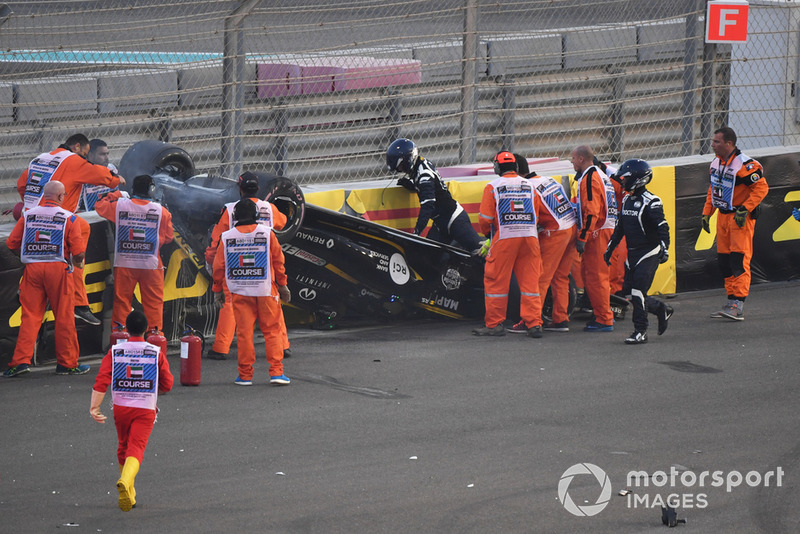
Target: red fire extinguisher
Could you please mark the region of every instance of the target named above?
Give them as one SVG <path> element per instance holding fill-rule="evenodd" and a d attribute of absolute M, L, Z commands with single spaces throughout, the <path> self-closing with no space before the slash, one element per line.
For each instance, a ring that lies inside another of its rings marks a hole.
<path fill-rule="evenodd" d="M 167 351 L 167 340 L 165 336 L 159 331 L 157 327 L 153 327 L 148 333 L 146 340 L 147 342 L 155 345 L 160 347 L 161 351 L 166 355 Z"/>
<path fill-rule="evenodd" d="M 180 354 L 181 358 L 180 381 L 183 386 L 196 386 L 200 384 L 201 380 L 201 361 L 203 340 L 191 326 L 186 325 L 186 329 L 183 333 L 181 340 L 181 350 Z"/>
<path fill-rule="evenodd" d="M 120 342 L 123 342 L 128 340 L 130 336 L 126 329 L 125 325 L 121 323 L 115 321 L 115 325 L 110 336 L 110 343 L 112 346 Z"/>

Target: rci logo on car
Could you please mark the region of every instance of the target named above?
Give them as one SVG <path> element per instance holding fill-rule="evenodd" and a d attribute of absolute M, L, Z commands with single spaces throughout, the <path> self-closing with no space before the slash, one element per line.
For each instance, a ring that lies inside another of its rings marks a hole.
<path fill-rule="evenodd" d="M 314 300 L 316 298 L 316 294 L 315 290 L 308 288 L 302 288 L 298 293 L 301 298 L 308 301 Z"/>
<path fill-rule="evenodd" d="M 558 497 L 565 509 L 573 515 L 582 517 L 593 516 L 599 513 L 607 506 L 611 496 L 612 489 L 610 480 L 604 470 L 593 464 L 589 463 L 580 463 L 570 467 L 563 473 L 558 486 Z M 601 490 L 600 495 L 593 505 L 578 506 L 573 501 L 568 492 L 569 487 L 573 479 L 577 475 L 586 475 L 589 474 L 593 475 L 601 486 Z"/>
<path fill-rule="evenodd" d="M 395 252 L 390 259 L 389 270 L 392 281 L 398 285 L 405 285 L 410 279 L 410 270 L 403 255 Z"/>

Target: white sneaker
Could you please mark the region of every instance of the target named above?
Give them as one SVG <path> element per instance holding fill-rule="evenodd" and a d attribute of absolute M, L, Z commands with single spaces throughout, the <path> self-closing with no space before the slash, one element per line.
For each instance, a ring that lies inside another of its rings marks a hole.
<path fill-rule="evenodd" d="M 625 339 L 625 344 L 644 344 L 648 341 L 646 332 L 634 331 L 629 337 Z"/>

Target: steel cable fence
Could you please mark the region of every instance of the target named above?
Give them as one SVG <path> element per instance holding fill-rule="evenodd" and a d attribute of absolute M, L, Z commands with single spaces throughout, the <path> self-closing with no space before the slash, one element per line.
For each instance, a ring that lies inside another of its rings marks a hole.
<path fill-rule="evenodd" d="M 190 153 L 199 172 L 217 173 L 232 179 L 243 168 L 279 173 L 305 184 L 386 179 L 382 155 L 392 138 L 411 137 L 437 166 L 488 160 L 501 146 L 532 156 L 566 157 L 576 144 L 591 144 L 602 158 L 620 161 L 628 157 L 665 158 L 708 152 L 712 130 L 726 123 L 738 130 L 743 148 L 799 144 L 796 96 L 799 7 L 790 2 L 750 1 L 750 38 L 746 44 L 703 45 L 705 1 L 650 2 L 646 0 L 548 1 L 415 0 L 402 2 L 355 0 L 340 3 L 283 1 L 188 1 L 101 2 L 9 2 L 0 13 L 0 207 L 7 208 L 16 201 L 15 180 L 33 156 L 53 149 L 75 131 L 108 141 L 113 163 L 137 140 L 158 139 L 178 145 Z"/>

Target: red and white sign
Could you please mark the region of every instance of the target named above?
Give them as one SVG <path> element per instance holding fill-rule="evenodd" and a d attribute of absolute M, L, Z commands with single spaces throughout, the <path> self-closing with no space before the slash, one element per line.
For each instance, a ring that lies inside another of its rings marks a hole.
<path fill-rule="evenodd" d="M 705 43 L 742 43 L 747 41 L 749 6 L 747 1 L 743 0 L 739 1 L 735 0 L 720 1 L 712 0 L 707 3 L 705 38 Z"/>

